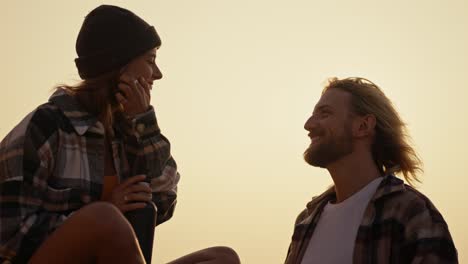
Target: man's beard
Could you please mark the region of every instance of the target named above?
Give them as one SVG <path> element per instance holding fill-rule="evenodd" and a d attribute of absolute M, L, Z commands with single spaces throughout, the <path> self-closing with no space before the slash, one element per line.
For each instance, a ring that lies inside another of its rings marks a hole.
<path fill-rule="evenodd" d="M 336 136 L 332 138 L 324 139 L 326 138 L 321 138 L 321 142 L 319 142 L 315 145 L 310 145 L 304 153 L 304 160 L 309 164 L 316 167 L 326 168 L 330 163 L 334 162 L 351 153 L 353 149 L 351 131 L 349 126 L 345 126 L 342 136 Z"/>

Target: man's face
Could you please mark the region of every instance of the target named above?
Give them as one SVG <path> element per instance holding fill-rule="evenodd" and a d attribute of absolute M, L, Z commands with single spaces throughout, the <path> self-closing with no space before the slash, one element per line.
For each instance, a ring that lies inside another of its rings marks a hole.
<path fill-rule="evenodd" d="M 353 152 L 353 142 L 351 122 L 351 96 L 346 92 L 336 89 L 330 89 L 323 94 L 314 109 L 312 116 L 306 122 L 304 128 L 308 131 L 312 142 L 304 154 L 304 158 L 306 162 L 313 166 L 325 168 L 330 164 Z"/>

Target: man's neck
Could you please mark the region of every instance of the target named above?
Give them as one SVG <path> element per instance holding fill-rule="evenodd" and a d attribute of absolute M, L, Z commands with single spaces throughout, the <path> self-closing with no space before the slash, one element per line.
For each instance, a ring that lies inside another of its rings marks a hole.
<path fill-rule="evenodd" d="M 348 155 L 328 166 L 327 168 L 335 184 L 336 202 L 339 203 L 345 200 L 360 190 L 372 181 L 380 176 L 382 176 L 372 158 L 371 154 L 353 153 Z"/>

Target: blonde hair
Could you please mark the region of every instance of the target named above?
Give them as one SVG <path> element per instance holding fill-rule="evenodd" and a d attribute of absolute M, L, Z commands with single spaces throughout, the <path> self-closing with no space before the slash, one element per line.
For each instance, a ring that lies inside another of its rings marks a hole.
<path fill-rule="evenodd" d="M 423 172 L 422 163 L 416 152 L 410 144 L 410 138 L 408 134 L 406 125 L 401 118 L 391 102 L 377 85 L 370 81 L 363 78 L 353 77 L 344 79 L 331 78 L 321 94 L 330 89 L 338 89 L 347 92 L 351 95 L 351 108 L 354 113 L 361 116 L 369 114 L 374 115 L 376 119 L 375 135 L 372 147 L 372 156 L 380 171 L 385 174 L 392 173 L 401 173 L 409 184 L 413 185 L 414 182 L 420 182 L 417 174 Z"/>

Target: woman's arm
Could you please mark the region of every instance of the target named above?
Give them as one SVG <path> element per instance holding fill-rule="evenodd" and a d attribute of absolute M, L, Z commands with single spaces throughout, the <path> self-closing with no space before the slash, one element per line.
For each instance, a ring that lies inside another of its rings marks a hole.
<path fill-rule="evenodd" d="M 154 110 L 151 106 L 148 111 L 138 115 L 131 121 L 134 135 L 129 138 L 126 143 L 126 152 L 130 167 L 131 175 L 146 174 L 153 192 L 152 199 L 157 208 L 157 224 L 161 224 L 171 218 L 175 209 L 177 194 L 177 185 L 180 178 L 175 160 L 171 157 L 170 144 L 168 139 L 161 134 Z"/>

